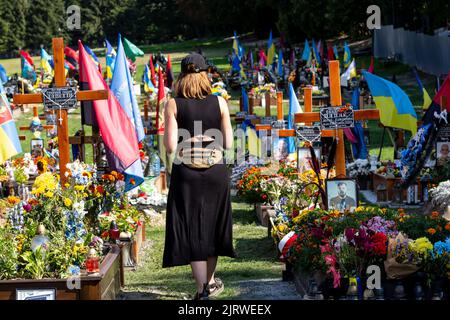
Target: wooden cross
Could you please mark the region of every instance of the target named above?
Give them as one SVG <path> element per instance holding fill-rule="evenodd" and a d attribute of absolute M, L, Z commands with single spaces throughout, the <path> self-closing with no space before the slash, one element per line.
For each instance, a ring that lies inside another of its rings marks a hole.
<path fill-rule="evenodd" d="M 66 165 L 70 162 L 68 122 L 68 110 L 64 109 L 57 110 L 57 129 L 58 135 L 59 155 L 60 159 L 59 161 L 61 185 L 64 186 L 66 179 L 65 175 L 66 169 Z M 54 68 L 54 81 L 55 87 L 66 87 L 66 80 L 64 66 L 64 43 L 63 38 L 52 38 Z M 108 95 L 107 90 L 88 90 L 84 91 L 77 91 L 76 96 L 77 101 L 90 101 L 107 99 Z M 43 97 L 41 93 L 36 94 L 15 94 L 13 100 L 15 104 L 43 103 Z"/>
<path fill-rule="evenodd" d="M 324 137 L 333 137 L 337 139 L 336 162 L 336 177 L 342 177 L 346 176 L 345 152 L 344 137 L 343 129 L 338 129 L 336 130 L 322 130 L 321 135 Z M 342 106 L 339 61 L 329 61 L 330 100 L 331 106 Z M 320 122 L 320 112 L 311 112 L 312 104 L 312 96 L 309 92 L 305 91 L 305 113 L 295 113 L 294 123 L 301 123 L 310 124 L 313 122 Z M 368 109 L 364 110 L 354 110 L 354 117 L 355 121 L 360 120 L 370 120 L 379 119 L 380 117 L 378 109 Z M 289 137 L 296 136 L 295 129 L 283 129 L 278 131 L 279 137 Z M 261 126 L 257 126 L 257 129 L 264 130 L 268 130 L 269 128 Z"/>

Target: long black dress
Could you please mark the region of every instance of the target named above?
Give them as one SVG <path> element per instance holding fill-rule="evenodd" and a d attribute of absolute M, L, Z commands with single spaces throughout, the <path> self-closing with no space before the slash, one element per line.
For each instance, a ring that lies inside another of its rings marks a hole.
<path fill-rule="evenodd" d="M 225 164 L 217 164 L 207 169 L 192 169 L 183 164 L 173 164 L 168 197 L 167 210 L 165 244 L 163 260 L 163 268 L 189 264 L 193 261 L 206 261 L 208 257 L 219 256 L 235 257 L 232 241 L 232 214 L 229 181 L 229 171 Z M 177 118 L 178 128 L 188 130 L 194 137 L 194 121 L 202 121 L 203 135 L 207 129 L 221 129 L 221 113 L 218 98 L 212 94 L 203 99 L 195 99 L 175 98 L 177 109 Z"/>

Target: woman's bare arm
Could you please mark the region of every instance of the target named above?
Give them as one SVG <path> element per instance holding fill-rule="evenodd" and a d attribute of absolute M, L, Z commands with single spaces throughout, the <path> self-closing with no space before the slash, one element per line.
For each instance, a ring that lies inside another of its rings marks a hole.
<path fill-rule="evenodd" d="M 223 136 L 223 145 L 225 149 L 231 149 L 233 145 L 233 133 L 232 128 L 229 111 L 228 105 L 225 99 L 221 97 L 218 97 L 222 116 L 221 123 L 221 129 Z"/>
<path fill-rule="evenodd" d="M 174 99 L 170 99 L 165 105 L 164 114 L 165 122 L 164 141 L 164 145 L 166 149 L 166 152 L 170 154 L 176 151 L 177 146 L 178 132 L 178 127 L 176 119 L 176 104 Z"/>

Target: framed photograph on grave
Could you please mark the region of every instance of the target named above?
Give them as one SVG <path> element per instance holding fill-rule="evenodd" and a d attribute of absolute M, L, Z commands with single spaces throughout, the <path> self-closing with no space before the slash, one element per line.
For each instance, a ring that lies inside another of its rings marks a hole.
<path fill-rule="evenodd" d="M 356 179 L 351 179 L 344 178 L 340 179 L 326 179 L 326 194 L 327 198 L 328 210 L 338 210 L 339 212 L 343 212 L 348 211 L 353 212 L 358 205 L 358 189 Z"/>
<path fill-rule="evenodd" d="M 297 164 L 299 173 L 303 173 L 305 172 L 313 169 L 312 166 L 311 159 L 312 161 L 310 149 L 306 147 L 302 147 L 297 149 Z M 314 147 L 314 151 L 316 158 L 320 161 L 321 152 L 321 148 L 319 147 Z"/>
<path fill-rule="evenodd" d="M 439 166 L 443 166 L 450 162 L 450 142 L 448 141 L 442 141 L 436 143 L 436 165 Z"/>
<path fill-rule="evenodd" d="M 33 158 L 34 158 L 45 155 L 44 154 L 44 140 L 39 138 L 40 139 L 34 138 L 36 139 L 32 139 L 30 143 L 31 147 L 31 152 L 30 152 Z"/>
<path fill-rule="evenodd" d="M 56 289 L 51 289 L 45 288 L 47 289 L 17 289 L 16 292 L 16 300 L 56 300 Z"/>
<path fill-rule="evenodd" d="M 271 153 L 273 160 L 278 161 L 284 160 L 289 156 L 288 151 L 288 142 L 287 138 L 281 137 L 274 138 L 272 135 L 272 144 Z"/>

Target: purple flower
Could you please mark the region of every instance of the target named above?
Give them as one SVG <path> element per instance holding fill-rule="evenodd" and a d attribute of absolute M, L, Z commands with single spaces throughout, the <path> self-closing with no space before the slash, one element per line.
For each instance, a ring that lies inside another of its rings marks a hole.
<path fill-rule="evenodd" d="M 27 202 L 24 206 L 23 204 L 23 208 L 26 212 L 30 212 L 32 210 L 32 206 L 28 203 Z"/>

